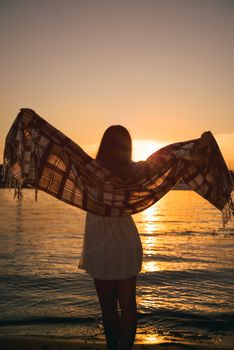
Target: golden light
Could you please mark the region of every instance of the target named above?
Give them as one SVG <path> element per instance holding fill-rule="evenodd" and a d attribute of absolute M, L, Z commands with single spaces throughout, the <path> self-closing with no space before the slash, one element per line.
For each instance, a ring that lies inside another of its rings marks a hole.
<path fill-rule="evenodd" d="M 146 334 L 142 337 L 142 339 L 143 337 L 142 342 L 149 344 L 158 344 L 163 342 L 164 340 L 164 338 L 163 337 L 156 334 Z"/>
<path fill-rule="evenodd" d="M 135 161 L 144 160 L 148 158 L 152 153 L 156 152 L 156 151 L 166 145 L 162 142 L 158 142 L 154 140 L 140 139 L 134 139 L 133 142 L 133 148 L 132 159 Z"/>
<path fill-rule="evenodd" d="M 132 140 L 132 149 L 133 147 L 132 153 L 132 157 L 133 161 L 138 161 L 147 159 L 150 155 L 158 150 L 168 144 L 168 142 L 164 142 L 152 140 L 142 139 L 136 139 Z M 99 147 L 99 143 L 95 143 L 91 144 L 82 144 L 81 147 L 86 152 L 92 157 L 95 158 Z"/>
<path fill-rule="evenodd" d="M 89 155 L 94 158 L 96 157 L 99 145 L 100 144 L 94 143 L 92 144 L 85 144 L 81 145 L 81 148 Z"/>
<path fill-rule="evenodd" d="M 162 270 L 162 269 L 156 261 L 145 261 L 143 264 L 142 271 L 143 273 L 148 272 L 154 272 Z"/>

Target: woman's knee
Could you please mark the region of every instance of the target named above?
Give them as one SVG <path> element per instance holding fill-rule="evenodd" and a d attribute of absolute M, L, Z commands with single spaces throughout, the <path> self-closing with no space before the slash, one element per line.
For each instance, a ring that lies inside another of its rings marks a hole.
<path fill-rule="evenodd" d="M 116 315 L 118 312 L 118 302 L 116 298 L 111 298 L 108 300 L 102 301 L 102 303 L 100 303 L 102 311 L 103 316 L 106 317 L 111 317 L 116 316 Z"/>
<path fill-rule="evenodd" d="M 118 302 L 116 290 L 116 285 L 115 281 L 103 280 L 94 280 L 95 285 L 100 305 L 104 314 L 112 314 L 116 312 L 118 307 Z"/>
<path fill-rule="evenodd" d="M 117 290 L 118 292 L 118 298 L 120 306 L 121 312 L 123 314 L 129 313 L 134 314 L 137 312 L 136 297 L 136 278 L 129 278 L 131 279 L 123 280 L 119 281 Z"/>
<path fill-rule="evenodd" d="M 137 307 L 136 302 L 132 301 L 133 302 L 121 303 L 120 304 L 121 316 L 124 317 L 124 316 L 135 317 L 135 316 L 137 313 Z"/>

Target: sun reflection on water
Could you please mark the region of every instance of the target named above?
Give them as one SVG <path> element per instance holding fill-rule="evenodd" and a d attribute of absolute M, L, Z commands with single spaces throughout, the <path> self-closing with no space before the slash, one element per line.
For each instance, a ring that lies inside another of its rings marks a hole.
<path fill-rule="evenodd" d="M 146 261 L 148 262 L 144 262 L 142 272 L 151 272 L 160 271 L 162 269 L 158 264 L 157 262 L 153 261 Z"/>
<path fill-rule="evenodd" d="M 144 335 L 139 334 L 137 337 L 136 341 L 137 343 L 152 344 L 159 344 L 165 341 L 165 339 L 163 337 L 156 334 L 142 334 Z"/>
<path fill-rule="evenodd" d="M 142 213 L 143 220 L 144 224 L 144 230 L 145 234 L 142 238 L 143 248 L 144 246 L 144 252 L 147 257 L 154 256 L 157 249 L 158 241 L 158 239 L 155 233 L 157 229 L 157 225 L 156 218 L 158 217 L 159 211 L 158 207 L 154 205 L 149 208 Z M 155 261 L 151 260 L 149 261 L 144 261 L 143 263 L 142 272 L 152 272 L 159 271 L 160 269 L 158 263 Z"/>
<path fill-rule="evenodd" d="M 144 223 L 145 223 L 144 228 L 145 228 L 145 232 L 150 233 L 154 232 L 156 229 L 156 222 L 155 218 L 157 218 L 158 212 L 158 207 L 155 205 L 153 205 L 146 210 L 142 212 L 142 215 Z"/>

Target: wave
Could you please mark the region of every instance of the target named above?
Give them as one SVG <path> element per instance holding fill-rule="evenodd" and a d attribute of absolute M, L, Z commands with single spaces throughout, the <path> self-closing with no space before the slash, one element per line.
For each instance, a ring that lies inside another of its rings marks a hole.
<path fill-rule="evenodd" d="M 172 278 L 176 279 L 178 281 L 181 279 L 200 279 L 201 283 L 204 279 L 210 278 L 214 279 L 217 278 L 218 280 L 222 280 L 222 276 L 225 277 L 231 277 L 233 278 L 234 269 L 232 268 L 221 268 L 214 270 L 210 270 L 206 269 L 206 270 L 201 269 L 183 270 L 164 270 L 160 271 L 150 272 L 141 273 L 138 278 L 140 282 L 140 280 L 152 280 L 155 278 L 160 279 L 161 275 L 163 279 L 167 278 L 171 279 Z M 154 259 L 151 258 L 152 261 L 157 260 L 156 258 Z"/>
<path fill-rule="evenodd" d="M 212 260 L 199 258 L 197 257 L 183 257 L 175 255 L 165 255 L 157 253 L 157 250 L 154 257 L 151 253 L 150 255 L 145 254 L 144 257 L 144 261 L 148 261 L 173 262 L 189 262 L 204 263 L 208 264 L 209 263 L 213 263 L 214 261 Z"/>
<path fill-rule="evenodd" d="M 152 324 L 157 328 L 163 328 L 168 327 L 176 331 L 181 330 L 185 328 L 191 332 L 196 333 L 199 329 L 208 332 L 234 332 L 234 313 L 218 313 L 202 314 L 194 312 L 185 312 L 177 310 L 159 310 L 154 312 L 138 314 L 139 319 L 147 323 L 148 327 Z"/>
<path fill-rule="evenodd" d="M 54 324 L 89 324 L 93 323 L 97 321 L 97 318 L 91 317 L 39 317 L 37 318 L 26 318 L 20 319 L 4 320 L 0 320 L 0 327 L 7 326 L 20 326 L 33 325 Z"/>
<path fill-rule="evenodd" d="M 186 312 L 175 310 L 160 309 L 156 311 L 144 313 L 138 313 L 139 324 L 148 326 L 152 325 L 157 328 L 166 327 L 181 328 L 185 327 L 191 330 L 196 328 L 203 329 L 207 331 L 234 331 L 234 313 L 221 313 L 201 314 L 194 312 Z M 68 325 L 82 325 L 84 326 L 93 325 L 100 321 L 100 317 L 50 317 L 27 318 L 7 320 L 0 320 L 0 327 L 13 326 L 50 325 L 57 325 L 61 324 Z"/>
<path fill-rule="evenodd" d="M 221 228 L 221 229 L 206 231 L 193 231 L 191 230 L 179 231 L 161 232 L 153 232 L 155 231 L 144 233 L 146 232 L 140 232 L 140 236 L 144 237 L 148 237 L 167 236 L 189 236 L 187 237 L 194 236 L 205 236 L 203 237 L 210 236 L 216 236 L 216 235 L 224 237 L 224 238 L 229 237 L 233 237 L 234 235 L 234 229 L 232 228 L 227 228 L 225 229 Z"/>

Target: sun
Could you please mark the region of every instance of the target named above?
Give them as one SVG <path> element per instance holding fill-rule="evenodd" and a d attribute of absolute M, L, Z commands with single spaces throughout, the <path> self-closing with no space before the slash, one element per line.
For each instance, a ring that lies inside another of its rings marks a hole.
<path fill-rule="evenodd" d="M 158 141 L 147 139 L 133 139 L 132 142 L 132 157 L 133 161 L 138 161 L 147 159 L 151 154 L 155 152 L 159 149 L 163 147 L 167 144 L 169 144 L 166 142 Z M 98 150 L 99 144 L 94 143 L 92 144 L 87 144 L 83 146 L 83 148 L 91 157 L 95 158 Z"/>
<path fill-rule="evenodd" d="M 156 152 L 156 151 L 166 145 L 162 142 L 158 142 L 154 140 L 140 139 L 134 139 L 133 142 L 133 148 L 132 157 L 133 161 L 138 161 L 147 159 L 152 153 Z"/>

